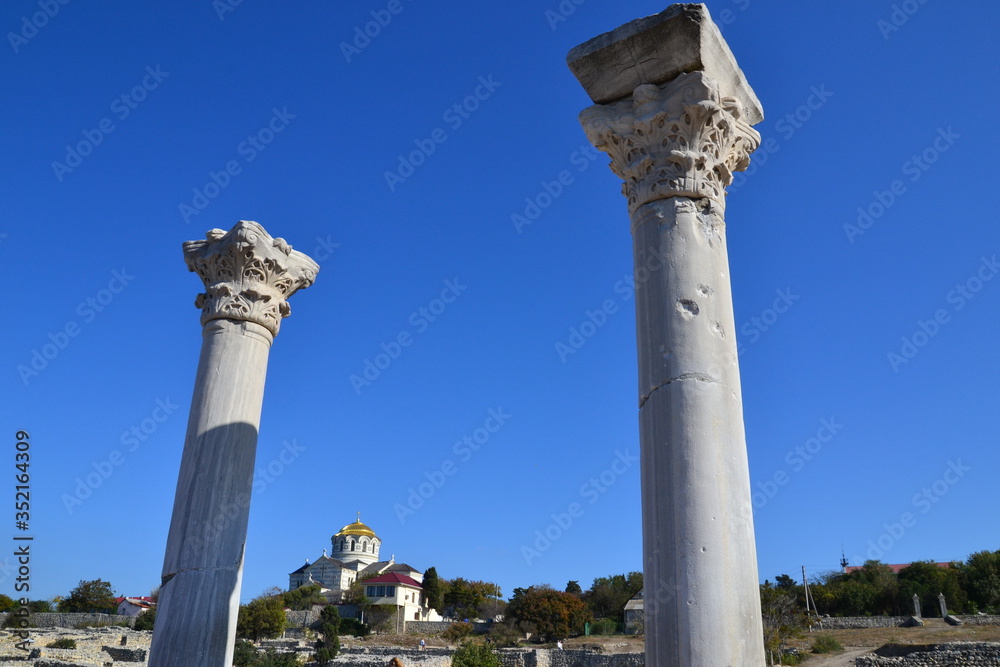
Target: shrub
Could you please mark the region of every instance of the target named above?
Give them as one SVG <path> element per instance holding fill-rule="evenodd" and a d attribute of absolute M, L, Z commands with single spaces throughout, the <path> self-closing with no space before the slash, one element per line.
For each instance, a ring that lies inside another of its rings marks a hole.
<path fill-rule="evenodd" d="M 294 653 L 279 653 L 269 648 L 265 653 L 259 654 L 255 662 L 251 663 L 252 667 L 298 667 L 302 664 Z"/>
<path fill-rule="evenodd" d="M 20 615 L 10 612 L 4 622 L 3 627 L 8 628 L 37 627 L 31 621 Z M 22 620 L 26 621 L 28 624 L 22 624 Z"/>
<path fill-rule="evenodd" d="M 257 659 L 258 651 L 249 641 L 241 639 L 237 639 L 235 643 L 233 662 L 234 667 L 251 667 Z"/>
<path fill-rule="evenodd" d="M 513 647 L 517 647 L 524 635 L 512 624 L 504 622 L 505 623 L 494 623 L 489 630 L 487 634 L 489 640 L 493 642 L 495 646 L 502 648 Z"/>
<path fill-rule="evenodd" d="M 156 608 L 154 607 L 144 612 L 140 613 L 137 617 L 133 626 L 133 630 L 152 631 L 154 627 L 156 615 Z"/>
<path fill-rule="evenodd" d="M 339 622 L 339 634 L 359 637 L 366 637 L 370 632 L 370 628 L 367 624 L 363 623 L 356 619 L 348 618 L 341 618 Z"/>
<path fill-rule="evenodd" d="M 842 652 L 845 649 L 835 637 L 828 635 L 818 635 L 814 641 L 811 649 L 813 653 L 821 654 L 826 653 Z"/>
<path fill-rule="evenodd" d="M 490 647 L 482 644 L 466 643 L 456 650 L 452 658 L 451 667 L 502 667 L 502 664 L 497 653 Z"/>
<path fill-rule="evenodd" d="M 442 638 L 448 641 L 459 641 L 471 635 L 473 631 L 473 627 L 470 623 L 462 622 L 456 622 L 451 625 L 441 633 Z"/>
<path fill-rule="evenodd" d="M 77 645 L 74 639 L 70 638 L 61 638 L 53 641 L 46 645 L 47 648 L 66 649 L 76 649 Z"/>
<path fill-rule="evenodd" d="M 603 619 L 590 624 L 590 633 L 593 635 L 610 635 L 615 634 L 618 630 L 618 624 L 612 619 Z"/>

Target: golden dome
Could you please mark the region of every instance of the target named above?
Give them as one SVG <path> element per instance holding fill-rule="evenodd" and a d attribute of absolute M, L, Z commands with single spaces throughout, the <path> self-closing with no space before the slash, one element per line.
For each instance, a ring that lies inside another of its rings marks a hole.
<path fill-rule="evenodd" d="M 376 538 L 376 535 L 372 529 L 366 525 L 360 522 L 360 513 L 358 513 L 358 520 L 355 522 L 345 526 L 334 536 L 337 537 L 348 535 L 364 536 L 372 538 Z"/>

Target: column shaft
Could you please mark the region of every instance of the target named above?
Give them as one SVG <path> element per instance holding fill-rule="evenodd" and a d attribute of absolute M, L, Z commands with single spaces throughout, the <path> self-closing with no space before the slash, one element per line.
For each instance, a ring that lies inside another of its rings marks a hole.
<path fill-rule="evenodd" d="M 231 665 L 234 645 L 257 440 L 268 355 L 273 336 L 260 324 L 219 319 L 210 321 L 204 328 L 203 340 L 164 563 L 157 622 L 149 667 L 182 667 Z M 159 650 L 161 646 L 170 646 L 169 651 Z"/>
<path fill-rule="evenodd" d="M 733 311 L 723 217 L 711 201 L 676 197 L 647 203 L 632 214 L 636 283 L 637 342 L 639 371 L 641 464 L 645 590 L 646 664 L 716 667 L 747 667 L 762 664 L 763 648 L 755 551 Z"/>

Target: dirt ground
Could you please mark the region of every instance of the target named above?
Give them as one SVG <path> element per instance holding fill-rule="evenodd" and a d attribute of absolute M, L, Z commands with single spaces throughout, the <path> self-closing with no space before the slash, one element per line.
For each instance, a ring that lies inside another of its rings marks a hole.
<path fill-rule="evenodd" d="M 812 667 L 844 667 L 853 665 L 852 659 L 889 643 L 906 644 L 924 644 L 967 641 L 1000 642 L 1000 626 L 950 626 L 941 619 L 924 619 L 925 626 L 912 628 L 888 628 L 853 630 L 816 630 L 789 641 L 789 645 L 797 648 L 807 653 L 817 635 L 830 635 L 837 639 L 845 648 L 845 653 L 824 656 L 813 655 L 804 663 Z"/>
<path fill-rule="evenodd" d="M 789 645 L 808 653 L 817 635 L 830 635 L 837 639 L 845 648 L 844 653 L 829 655 L 810 655 L 805 663 L 811 667 L 852 667 L 854 658 L 889 643 L 908 644 L 923 644 L 968 641 L 1000 642 L 1000 626 L 950 626 L 941 619 L 924 619 L 926 625 L 915 628 L 888 628 L 853 630 L 816 630 L 812 633 L 804 632 L 800 637 L 789 640 Z M 642 637 L 606 636 L 591 636 L 568 639 L 563 645 L 568 649 L 579 649 L 600 646 L 603 653 L 629 653 L 642 652 L 644 648 Z M 416 647 L 421 637 L 414 635 L 370 637 L 356 643 L 381 644 Z M 436 637 L 425 637 L 428 646 L 443 647 L 456 645 Z M 555 648 L 555 643 L 547 644 L 524 644 L 539 648 Z"/>

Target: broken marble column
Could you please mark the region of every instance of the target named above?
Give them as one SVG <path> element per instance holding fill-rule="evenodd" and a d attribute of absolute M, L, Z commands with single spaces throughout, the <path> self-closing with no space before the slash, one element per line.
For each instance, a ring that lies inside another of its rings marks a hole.
<path fill-rule="evenodd" d="M 290 314 L 288 296 L 312 284 L 320 267 L 306 255 L 294 250 L 282 239 L 272 238 L 257 222 L 241 221 L 230 231 L 210 230 L 206 239 L 184 243 L 186 265 L 203 280 L 206 290 L 194 303 L 202 312 L 203 340 L 165 555 L 156 624 L 150 652 L 149 667 L 229 667 L 232 662 L 257 439 L 269 349 L 283 318 Z"/>
<path fill-rule="evenodd" d="M 938 597 L 940 608 L 942 618 L 948 618 L 948 613 L 946 599 L 942 591 Z"/>
<path fill-rule="evenodd" d="M 763 119 L 761 106 L 704 5 L 679 3 L 656 15 L 634 21 L 572 49 L 567 58 L 571 69 L 596 105 L 583 110 L 579 118 L 591 142 L 611 158 L 611 170 L 622 179 L 630 215 L 635 267 L 645 594 L 646 665 L 759 667 L 765 664 L 749 476 L 724 218 L 726 189 L 734 171 L 745 169 L 761 138 L 752 126 Z"/>
<path fill-rule="evenodd" d="M 914 616 L 917 618 L 922 618 L 922 612 L 920 599 L 918 595 L 914 594 L 912 598 L 914 606 Z"/>

